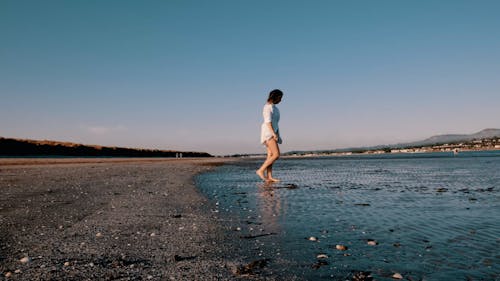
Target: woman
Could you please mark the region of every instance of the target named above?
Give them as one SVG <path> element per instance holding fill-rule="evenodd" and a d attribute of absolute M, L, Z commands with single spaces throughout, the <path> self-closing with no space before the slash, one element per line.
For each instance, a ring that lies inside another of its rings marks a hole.
<path fill-rule="evenodd" d="M 280 117 L 279 109 L 275 105 L 279 104 L 283 96 L 283 91 L 276 89 L 270 92 L 267 102 L 264 107 L 263 112 L 264 122 L 261 127 L 261 143 L 267 147 L 267 158 L 260 168 L 255 172 L 262 180 L 270 182 L 278 182 L 278 179 L 273 178 L 272 173 L 272 168 L 273 164 L 280 156 L 280 152 L 278 144 L 282 144 L 282 140 L 280 136 L 278 124 Z"/>

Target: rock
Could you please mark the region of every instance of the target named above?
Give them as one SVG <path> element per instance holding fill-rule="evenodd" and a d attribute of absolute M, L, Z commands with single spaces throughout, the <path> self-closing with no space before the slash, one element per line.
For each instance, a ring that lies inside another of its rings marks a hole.
<path fill-rule="evenodd" d="M 367 242 L 367 244 L 371 246 L 375 246 L 379 244 L 378 243 L 376 240 L 369 239 Z"/>
<path fill-rule="evenodd" d="M 17 269 L 13 272 L 16 274 L 20 274 L 22 271 L 19 269 Z"/>
<path fill-rule="evenodd" d="M 338 244 L 337 246 L 336 244 L 336 249 L 340 251 L 344 251 L 348 250 L 348 247 L 344 245 Z"/>
<path fill-rule="evenodd" d="M 11 272 L 7 272 L 3 275 L 7 278 L 9 278 L 13 275 L 12 274 Z"/>
<path fill-rule="evenodd" d="M 98 236 L 98 238 L 103 236 L 104 235 L 100 232 L 99 231 L 96 235 L 97 238 Z"/>
<path fill-rule="evenodd" d="M 68 261 L 64 263 L 63 266 L 66 267 L 70 266 L 70 261 L 69 263 Z"/>
<path fill-rule="evenodd" d="M 315 237 L 312 236 L 307 239 L 310 241 L 315 241 L 319 240 Z"/>
<path fill-rule="evenodd" d="M 150 237 L 153 237 L 157 235 L 153 232 L 153 233 L 150 234 Z"/>
<path fill-rule="evenodd" d="M 153 276 L 152 275 L 148 275 L 147 278 L 149 280 L 153 279 Z"/>
<path fill-rule="evenodd" d="M 186 256 L 174 255 L 174 261 L 179 262 L 179 261 L 190 260 L 195 259 L 198 257 L 196 256 Z"/>
<path fill-rule="evenodd" d="M 400 279 L 398 280 L 403 279 L 403 276 L 399 273 L 394 273 L 392 276 L 393 279 Z"/>
<path fill-rule="evenodd" d="M 18 261 L 22 263 L 25 264 L 31 261 L 32 260 L 28 257 L 24 257 L 22 258 Z"/>
<path fill-rule="evenodd" d="M 321 266 L 328 265 L 328 262 L 323 260 L 318 260 L 317 262 L 312 265 L 311 264 L 311 268 L 315 270 L 320 268 Z"/>
<path fill-rule="evenodd" d="M 235 273 L 238 275 L 249 275 L 257 273 L 255 271 L 263 268 L 268 265 L 269 259 L 260 259 L 251 262 L 246 265 L 238 267 Z"/>
<path fill-rule="evenodd" d="M 318 254 L 317 257 L 317 259 L 327 259 L 328 257 L 328 255 L 324 254 Z"/>
<path fill-rule="evenodd" d="M 371 277 L 371 272 L 357 272 L 355 273 L 354 273 L 351 279 L 353 281 L 372 281 L 373 279 L 372 275 Z"/>

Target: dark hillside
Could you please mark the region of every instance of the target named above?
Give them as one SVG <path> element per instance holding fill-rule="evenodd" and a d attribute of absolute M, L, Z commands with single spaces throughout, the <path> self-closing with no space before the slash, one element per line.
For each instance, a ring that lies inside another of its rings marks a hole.
<path fill-rule="evenodd" d="M 204 152 L 190 152 L 166 150 L 137 149 L 133 148 L 109 147 L 90 145 L 85 145 L 66 142 L 29 140 L 6 138 L 0 138 L 0 156 L 63 156 L 86 157 L 175 157 L 181 153 L 183 157 L 213 157 L 209 154 Z"/>

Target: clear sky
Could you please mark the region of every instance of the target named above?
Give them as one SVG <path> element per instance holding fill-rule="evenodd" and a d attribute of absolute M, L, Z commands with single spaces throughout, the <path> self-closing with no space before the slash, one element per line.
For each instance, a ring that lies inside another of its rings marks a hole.
<path fill-rule="evenodd" d="M 195 1 L 183 0 L 149 1 L 43 1 L 1 0 L 0 8 L 0 136 L 7 137 L 69 141 L 81 143 L 132 147 L 205 151 L 213 154 L 256 153 L 265 152 L 259 143 L 262 108 L 271 89 L 278 88 L 286 93 L 279 107 L 281 111 L 280 129 L 284 140 L 281 151 L 337 148 L 413 141 L 444 133 L 473 133 L 485 128 L 500 128 L 500 1 L 461 1 L 457 0 L 423 1 L 276 1 L 262 0 Z"/>

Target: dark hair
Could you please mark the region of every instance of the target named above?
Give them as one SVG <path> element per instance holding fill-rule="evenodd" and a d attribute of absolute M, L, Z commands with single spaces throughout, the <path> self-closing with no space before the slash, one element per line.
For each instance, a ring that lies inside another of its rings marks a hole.
<path fill-rule="evenodd" d="M 276 103 L 281 97 L 282 99 L 283 93 L 282 91 L 278 89 L 274 89 L 269 93 L 268 102 Z"/>

